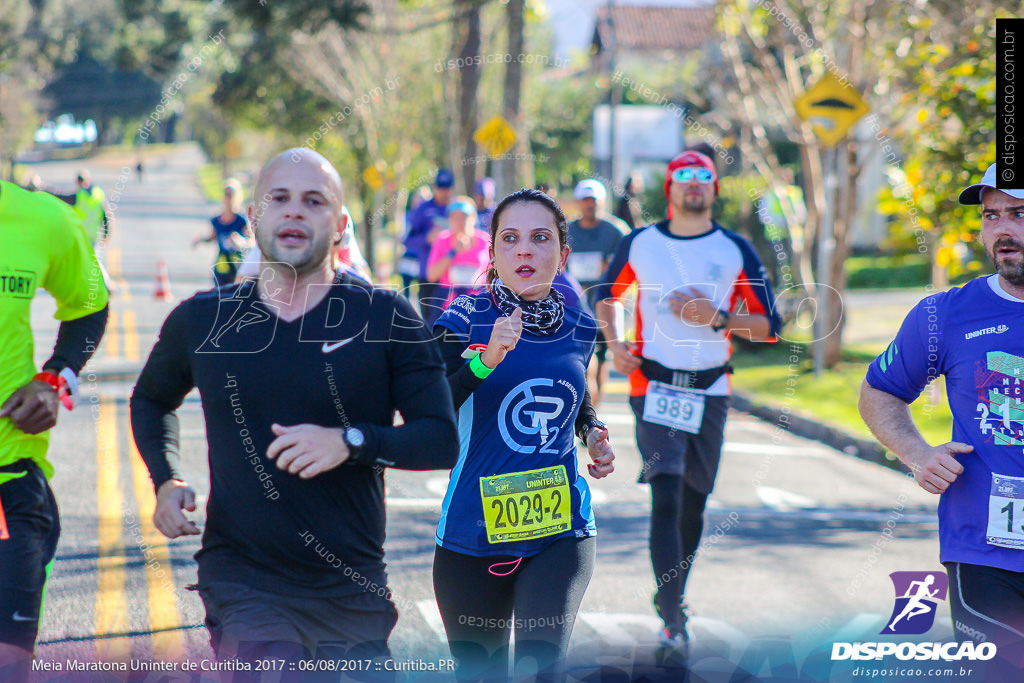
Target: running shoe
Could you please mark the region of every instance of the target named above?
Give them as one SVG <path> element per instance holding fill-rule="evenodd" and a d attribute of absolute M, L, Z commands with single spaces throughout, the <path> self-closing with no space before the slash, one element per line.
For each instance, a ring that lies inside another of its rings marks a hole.
<path fill-rule="evenodd" d="M 659 646 L 664 649 L 673 650 L 685 655 L 688 648 L 690 638 L 687 630 L 688 618 L 688 606 L 685 601 L 681 602 L 677 618 L 671 621 L 665 620 L 658 605 L 656 596 L 654 602 L 656 614 L 667 624 L 659 632 Z"/>

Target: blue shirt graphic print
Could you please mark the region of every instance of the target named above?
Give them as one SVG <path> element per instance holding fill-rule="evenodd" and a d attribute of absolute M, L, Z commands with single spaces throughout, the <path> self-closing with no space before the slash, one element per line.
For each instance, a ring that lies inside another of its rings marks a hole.
<path fill-rule="evenodd" d="M 1024 572 L 1024 302 L 1011 297 L 1000 289 L 995 275 L 974 279 L 961 287 L 927 296 L 908 314 L 892 344 L 869 366 L 866 382 L 909 403 L 915 400 L 930 381 L 943 374 L 953 422 L 951 440 L 972 445 L 975 451 L 955 456 L 965 469 L 939 498 L 940 562 L 961 562 Z"/>
<path fill-rule="evenodd" d="M 578 309 L 566 308 L 561 328 L 546 338 L 524 331 L 515 349 L 511 351 L 457 411 L 461 450 L 447 489 L 435 541 L 447 549 L 477 556 L 501 555 L 528 556 L 538 553 L 556 538 L 597 535 L 589 488 L 578 470 L 574 423 L 584 396 L 586 367 L 594 350 L 597 329 L 594 320 Z M 487 535 L 480 479 L 559 466 L 565 467 L 570 493 L 571 526 L 567 531 L 539 538 L 491 543 Z M 455 298 L 437 322 L 466 344 L 487 344 L 494 324 L 501 315 L 486 291 L 474 296 L 465 295 Z"/>

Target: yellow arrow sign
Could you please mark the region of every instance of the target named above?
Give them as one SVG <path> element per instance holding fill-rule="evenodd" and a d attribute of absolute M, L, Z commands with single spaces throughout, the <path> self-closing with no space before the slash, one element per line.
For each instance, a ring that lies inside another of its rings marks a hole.
<path fill-rule="evenodd" d="M 829 72 L 802 96 L 793 103 L 799 117 L 811 125 L 812 129 L 824 145 L 832 146 L 840 142 L 854 124 L 870 110 L 868 106 L 860 96 L 849 84 L 845 84 Z"/>
<path fill-rule="evenodd" d="M 499 115 L 491 118 L 474 132 L 473 139 L 484 148 L 488 155 L 495 156 L 505 154 L 514 146 L 516 139 L 515 132 L 507 120 Z"/>

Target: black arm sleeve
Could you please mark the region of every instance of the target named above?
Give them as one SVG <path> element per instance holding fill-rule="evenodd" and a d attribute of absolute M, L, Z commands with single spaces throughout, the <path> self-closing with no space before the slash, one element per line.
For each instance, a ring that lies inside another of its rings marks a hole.
<path fill-rule="evenodd" d="M 53 355 L 42 367 L 59 372 L 65 368 L 70 368 L 77 376 L 99 345 L 104 333 L 109 313 L 109 305 L 102 309 L 73 320 L 62 321 L 59 326 Z"/>
<path fill-rule="evenodd" d="M 367 444 L 360 455 L 358 464 L 383 465 L 412 470 L 448 469 L 454 466 L 458 456 L 459 444 L 451 398 L 440 354 L 427 333 L 426 327 L 404 297 L 396 296 L 388 350 L 390 391 L 404 422 L 400 427 L 369 424 L 356 425 L 365 433 Z"/>
<path fill-rule="evenodd" d="M 164 483 L 171 479 L 185 480 L 180 465 L 179 419 L 175 411 L 166 411 L 158 401 L 149 396 L 144 389 L 137 385 L 132 395 L 130 403 L 133 431 L 137 446 L 149 471 L 156 491 Z"/>
<path fill-rule="evenodd" d="M 194 385 L 188 354 L 186 320 L 186 302 L 172 311 L 165 322 L 158 339 L 141 373 L 130 400 L 132 430 L 138 450 L 146 464 L 156 490 L 169 479 L 185 480 L 180 468 L 179 433 L 179 421 L 175 412 Z"/>
<path fill-rule="evenodd" d="M 574 433 L 578 435 L 583 426 L 593 420 L 597 420 L 597 414 L 596 409 L 593 404 L 589 390 L 586 386 L 583 401 L 574 424 Z"/>
<path fill-rule="evenodd" d="M 473 391 L 482 384 L 483 380 L 474 374 L 461 354 L 466 349 L 467 345 L 461 341 L 446 328 L 442 326 L 434 326 L 434 337 L 445 363 L 447 379 L 454 407 L 457 411 Z"/>

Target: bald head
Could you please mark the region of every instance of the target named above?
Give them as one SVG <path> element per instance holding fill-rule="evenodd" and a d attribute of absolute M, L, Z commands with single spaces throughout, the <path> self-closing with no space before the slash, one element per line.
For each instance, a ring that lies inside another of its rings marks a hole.
<path fill-rule="evenodd" d="M 267 162 L 258 175 L 255 187 L 254 198 L 264 197 L 271 188 L 270 180 L 294 170 L 321 172 L 323 175 L 326 187 L 335 195 L 334 199 L 339 207 L 343 204 L 343 186 L 339 173 L 327 158 L 313 150 L 306 147 L 298 147 L 283 151 Z"/>
<path fill-rule="evenodd" d="M 317 271 L 332 272 L 330 261 L 332 247 L 340 242 L 347 220 L 343 213 L 343 186 L 338 172 L 324 156 L 307 148 L 293 148 L 278 154 L 263 167 L 256 181 L 253 203 L 249 209 L 249 218 L 265 262 L 285 264 L 299 274 Z"/>

